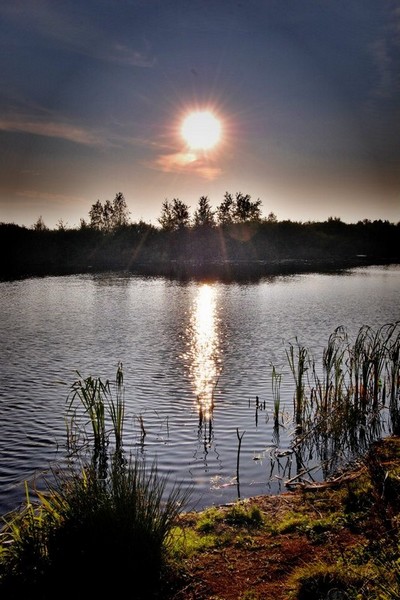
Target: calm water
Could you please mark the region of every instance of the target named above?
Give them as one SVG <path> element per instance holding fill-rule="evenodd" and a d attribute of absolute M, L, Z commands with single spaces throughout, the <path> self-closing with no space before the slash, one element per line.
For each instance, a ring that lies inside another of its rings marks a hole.
<path fill-rule="evenodd" d="M 283 480 L 292 474 L 293 466 L 288 458 L 284 470 L 272 460 L 272 451 L 284 454 L 290 445 L 293 386 L 284 351 L 296 338 L 317 357 L 321 355 L 329 336 L 338 325 L 345 326 L 351 339 L 363 324 L 376 328 L 399 319 L 400 266 L 361 268 L 339 274 L 307 274 L 266 278 L 256 283 L 181 283 L 159 278 L 143 278 L 125 274 L 109 274 L 38 278 L 0 283 L 2 314 L 0 326 L 1 345 L 0 368 L 0 514 L 15 508 L 23 497 L 23 480 L 31 479 L 64 456 L 66 436 L 65 420 L 68 392 L 79 371 L 83 377 L 92 376 L 113 379 L 119 360 L 123 363 L 127 412 L 125 442 L 126 448 L 157 462 L 160 473 L 169 473 L 169 480 L 194 485 L 192 506 L 196 508 L 236 500 L 238 492 L 235 480 L 238 442 L 237 429 L 243 434 L 240 458 L 240 492 L 242 497 L 285 490 Z M 283 373 L 281 396 L 283 426 L 277 439 L 272 420 L 271 364 Z M 255 396 L 265 405 L 265 410 L 255 413 Z M 146 435 L 142 445 L 139 417 L 143 419 Z"/>

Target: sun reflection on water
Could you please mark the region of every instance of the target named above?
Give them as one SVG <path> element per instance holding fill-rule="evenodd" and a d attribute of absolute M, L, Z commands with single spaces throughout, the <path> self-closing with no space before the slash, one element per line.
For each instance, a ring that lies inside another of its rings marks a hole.
<path fill-rule="evenodd" d="M 216 302 L 217 292 L 215 288 L 207 284 L 203 284 L 198 289 L 194 303 L 191 319 L 190 362 L 190 371 L 196 397 L 200 423 L 211 422 L 214 405 L 214 394 L 220 372 L 220 352 L 218 330 L 218 321 L 216 311 Z"/>

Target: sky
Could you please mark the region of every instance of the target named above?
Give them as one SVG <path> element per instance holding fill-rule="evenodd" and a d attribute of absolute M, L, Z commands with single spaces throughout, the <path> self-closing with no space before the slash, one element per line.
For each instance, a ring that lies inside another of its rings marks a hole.
<path fill-rule="evenodd" d="M 207 196 L 215 209 L 222 201 L 225 192 L 250 194 L 252 200 L 260 199 L 263 217 L 273 212 L 279 220 L 324 221 L 333 216 L 350 223 L 365 219 L 400 222 L 400 0 L 58 0 L 0 0 L 0 222 L 32 226 L 40 216 L 48 227 L 77 227 L 95 202 L 112 200 L 118 192 L 124 193 L 132 222 L 143 220 L 157 226 L 164 200 L 180 199 L 194 212 L 201 196 Z M 211 149 L 192 149 L 181 133 L 183 118 L 198 110 L 211 112 L 221 125 L 221 138 Z"/>

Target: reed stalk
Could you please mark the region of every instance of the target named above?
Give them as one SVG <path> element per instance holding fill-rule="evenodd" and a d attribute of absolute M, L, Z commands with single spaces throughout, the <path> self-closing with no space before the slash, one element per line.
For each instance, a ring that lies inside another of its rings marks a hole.
<path fill-rule="evenodd" d="M 238 497 L 240 500 L 240 456 L 242 440 L 245 433 L 245 431 L 240 434 L 239 435 L 239 430 L 237 427 L 236 432 L 238 440 L 237 458 L 236 471 L 236 475 L 237 485 Z"/>
<path fill-rule="evenodd" d="M 304 420 L 305 412 L 304 392 L 305 380 L 305 375 L 309 367 L 310 361 L 309 353 L 306 347 L 300 345 L 296 337 L 296 350 L 292 343 L 289 344 L 289 348 L 286 352 L 290 368 L 294 378 L 295 382 L 294 409 L 295 421 L 298 428 L 301 428 Z"/>
<path fill-rule="evenodd" d="M 111 394 L 109 395 L 108 410 L 111 418 L 115 440 L 116 451 L 119 451 L 122 447 L 123 428 L 125 413 L 124 391 L 123 382 L 124 378 L 123 373 L 123 366 L 121 362 L 118 365 L 116 373 L 116 399 L 115 402 Z"/>
<path fill-rule="evenodd" d="M 273 409 L 274 422 L 277 424 L 279 423 L 279 414 L 281 398 L 280 397 L 280 389 L 282 377 L 282 374 L 277 372 L 277 371 L 274 365 L 272 368 L 271 382 L 272 384 Z"/>

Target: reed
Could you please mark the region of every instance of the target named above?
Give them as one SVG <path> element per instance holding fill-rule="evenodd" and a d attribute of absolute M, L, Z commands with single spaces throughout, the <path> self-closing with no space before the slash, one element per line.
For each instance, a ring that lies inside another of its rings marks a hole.
<path fill-rule="evenodd" d="M 178 484 L 170 485 L 167 493 L 168 476 L 160 476 L 155 462 L 149 465 L 140 457 L 124 458 L 123 443 L 124 401 L 122 364 L 118 364 L 116 378 L 116 400 L 112 398 L 111 385 L 97 378 L 80 379 L 72 385 L 72 396 L 68 400 L 70 442 L 74 443 L 72 459 L 67 467 L 56 466 L 44 481 L 42 491 L 35 490 L 35 501 L 31 501 L 27 489 L 25 505 L 7 518 L 0 538 L 0 592 L 6 597 L 19 597 L 25 595 L 46 600 L 54 597 L 54 589 L 58 589 L 61 581 L 64 594 L 92 597 L 123 593 L 130 587 L 136 599 L 147 600 L 157 595 L 162 572 L 165 567 L 171 530 L 178 514 L 190 498 L 191 487 L 184 488 Z M 78 414 L 81 406 L 89 417 L 90 429 L 83 427 Z M 108 445 L 113 434 L 114 446 Z M 111 431 L 106 428 L 111 421 Z"/>
<path fill-rule="evenodd" d="M 390 323 L 375 330 L 367 326 L 360 327 L 353 346 L 349 341 L 347 333 L 343 327 L 338 327 L 330 336 L 319 364 L 307 350 L 296 341 L 296 346 L 291 343 L 287 355 L 294 381 L 294 419 L 297 435 L 294 446 L 299 456 L 317 451 L 322 463 L 329 464 L 331 468 L 336 468 L 345 455 L 356 455 L 365 451 L 373 441 L 381 436 L 385 426 L 395 433 L 400 431 L 399 389 L 400 385 L 400 322 Z"/>
<path fill-rule="evenodd" d="M 115 446 L 117 451 L 122 448 L 123 428 L 125 413 L 124 388 L 123 383 L 124 379 L 122 362 L 118 363 L 115 379 L 116 397 L 115 401 L 111 394 L 108 396 L 109 400 L 108 407 L 109 413 L 112 423 L 115 440 Z"/>
<path fill-rule="evenodd" d="M 306 408 L 304 392 L 305 386 L 305 376 L 309 366 L 310 357 L 308 349 L 299 343 L 296 336 L 296 347 L 291 342 L 286 353 L 290 369 L 293 375 L 295 382 L 294 407 L 295 422 L 298 430 L 300 430 L 304 421 Z"/>
<path fill-rule="evenodd" d="M 279 415 L 281 399 L 280 395 L 280 391 L 282 376 L 282 374 L 278 372 L 274 366 L 272 366 L 271 383 L 272 387 L 273 409 L 274 422 L 275 426 L 279 424 Z"/>
<path fill-rule="evenodd" d="M 236 473 L 237 487 L 237 491 L 238 499 L 240 499 L 240 456 L 242 440 L 245 433 L 245 431 L 240 434 L 238 429 L 237 427 L 236 431 L 238 442 L 237 456 Z"/>
<path fill-rule="evenodd" d="M 394 435 L 400 435 L 400 407 L 399 405 L 400 393 L 400 331 L 394 332 L 388 348 L 389 363 L 387 367 L 389 396 L 389 408 L 393 431 Z"/>
<path fill-rule="evenodd" d="M 125 403 L 123 366 L 121 362 L 117 365 L 114 388 L 108 379 L 104 381 L 99 377 L 91 377 L 84 378 L 77 372 L 79 378 L 71 386 L 67 402 L 67 445 L 71 456 L 75 454 L 80 455 L 85 446 L 93 451 L 92 458 L 103 477 L 106 470 L 110 443 L 113 442 L 114 453 L 120 453 L 122 449 L 123 430 L 125 415 Z M 89 421 L 82 422 L 85 415 Z M 91 436 L 87 429 L 87 424 L 91 430 Z"/>

